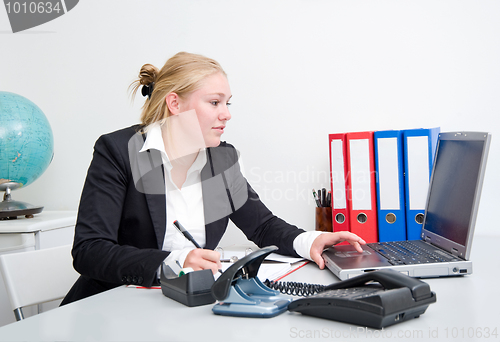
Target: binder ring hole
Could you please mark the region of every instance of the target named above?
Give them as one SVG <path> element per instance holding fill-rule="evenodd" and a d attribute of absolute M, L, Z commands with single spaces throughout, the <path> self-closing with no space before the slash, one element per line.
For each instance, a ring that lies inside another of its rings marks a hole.
<path fill-rule="evenodd" d="M 335 217 L 335 221 L 340 224 L 344 223 L 345 221 L 345 215 L 341 213 L 337 213 Z"/>
<path fill-rule="evenodd" d="M 362 224 L 366 222 L 367 220 L 367 215 L 364 213 L 359 213 L 357 216 L 357 221 Z"/>
<path fill-rule="evenodd" d="M 386 221 L 390 224 L 392 224 L 396 222 L 396 215 L 393 213 L 388 213 L 386 216 Z"/>
<path fill-rule="evenodd" d="M 424 214 L 420 213 L 415 216 L 415 221 L 419 224 L 423 224 L 424 218 Z"/>

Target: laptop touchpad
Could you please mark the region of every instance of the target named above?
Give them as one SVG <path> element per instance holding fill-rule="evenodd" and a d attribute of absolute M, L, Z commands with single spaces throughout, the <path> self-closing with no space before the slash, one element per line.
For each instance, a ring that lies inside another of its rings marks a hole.
<path fill-rule="evenodd" d="M 367 250 L 363 250 L 363 253 L 360 253 L 356 251 L 346 251 L 340 252 L 342 251 L 335 252 L 335 256 L 343 258 L 350 257 L 358 257 L 362 255 L 370 255 L 371 253 L 371 252 Z"/>

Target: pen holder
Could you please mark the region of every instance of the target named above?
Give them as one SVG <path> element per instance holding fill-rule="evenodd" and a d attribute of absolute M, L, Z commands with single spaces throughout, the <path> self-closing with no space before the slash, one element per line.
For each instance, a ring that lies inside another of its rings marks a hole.
<path fill-rule="evenodd" d="M 318 231 L 322 231 L 331 232 L 333 231 L 332 218 L 332 208 L 330 207 L 316 207 L 315 226 L 315 230 Z"/>

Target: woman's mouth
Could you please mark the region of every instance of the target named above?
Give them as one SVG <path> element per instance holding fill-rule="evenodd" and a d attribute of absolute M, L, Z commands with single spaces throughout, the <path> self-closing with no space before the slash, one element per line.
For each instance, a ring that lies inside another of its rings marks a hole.
<path fill-rule="evenodd" d="M 223 125 L 215 127 L 211 128 L 213 129 L 221 133 L 221 134 L 224 133 L 225 126 Z"/>

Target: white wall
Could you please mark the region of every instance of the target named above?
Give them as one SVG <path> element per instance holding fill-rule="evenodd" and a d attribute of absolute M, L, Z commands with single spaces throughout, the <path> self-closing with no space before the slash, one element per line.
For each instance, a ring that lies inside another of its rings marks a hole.
<path fill-rule="evenodd" d="M 232 118 L 223 137 L 241 150 L 248 179 L 272 211 L 288 221 L 310 230 L 314 229 L 314 206 L 310 189 L 329 186 L 327 134 L 335 132 L 441 126 L 442 131 L 459 130 L 491 131 L 493 137 L 477 228 L 477 234 L 499 234 L 489 217 L 498 210 L 500 161 L 498 157 L 500 122 L 497 117 L 500 110 L 500 2 L 479 0 L 351 1 L 313 0 L 255 1 L 85 0 L 61 18 L 27 31 L 12 35 L 5 10 L 0 9 L 0 90 L 18 93 L 33 101 L 44 111 L 52 126 L 55 137 L 55 157 L 49 168 L 35 183 L 14 193 L 15 198 L 55 210 L 76 209 L 95 141 L 99 135 L 137 122 L 143 98 L 139 96 L 132 106 L 126 90 L 144 62 L 161 67 L 168 58 L 180 50 L 201 53 L 219 61 L 228 73 L 233 95 Z M 238 237 L 238 233 L 232 233 L 230 241 Z"/>

